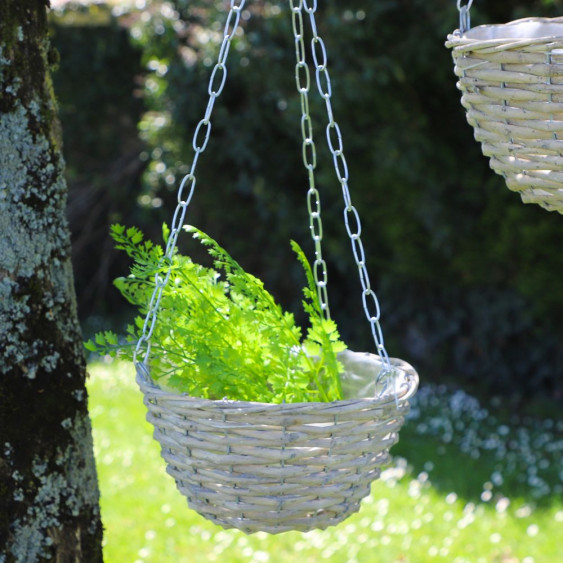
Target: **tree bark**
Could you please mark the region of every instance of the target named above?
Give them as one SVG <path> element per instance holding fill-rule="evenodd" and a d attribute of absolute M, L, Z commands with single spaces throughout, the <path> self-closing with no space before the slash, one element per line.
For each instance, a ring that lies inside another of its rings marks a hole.
<path fill-rule="evenodd" d="M 77 318 L 70 255 L 70 240 L 65 215 L 67 193 L 56 107 L 49 71 L 56 58 L 49 46 L 47 23 L 48 0 L 0 0 L 0 563 L 48 561 L 67 562 L 102 562 L 102 528 L 99 509 L 99 497 L 85 384 L 86 375 L 81 333 Z"/>

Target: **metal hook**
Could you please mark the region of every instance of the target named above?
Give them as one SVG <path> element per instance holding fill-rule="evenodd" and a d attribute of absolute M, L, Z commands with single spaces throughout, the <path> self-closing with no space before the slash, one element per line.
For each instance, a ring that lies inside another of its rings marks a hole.
<path fill-rule="evenodd" d="M 470 9 L 473 2 L 473 0 L 469 0 L 467 3 L 466 7 L 468 10 Z M 461 5 L 462 0 L 457 0 L 457 6 L 458 10 L 461 10 L 462 6 Z"/>
<path fill-rule="evenodd" d="M 462 34 L 469 30 L 471 26 L 470 23 L 470 9 L 474 0 L 469 0 L 467 4 L 463 6 L 461 4 L 462 0 L 457 0 L 457 7 L 460 13 L 460 19 L 459 30 Z"/>

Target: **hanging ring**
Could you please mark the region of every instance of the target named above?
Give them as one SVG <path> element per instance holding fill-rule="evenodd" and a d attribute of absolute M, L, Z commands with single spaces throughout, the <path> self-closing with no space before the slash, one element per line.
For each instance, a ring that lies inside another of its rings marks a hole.
<path fill-rule="evenodd" d="M 316 12 L 317 8 L 317 0 L 303 0 L 304 7 L 306 12 L 310 14 Z"/>
<path fill-rule="evenodd" d="M 467 4 L 463 6 L 461 4 L 462 0 L 457 0 L 457 7 L 460 14 L 460 19 L 459 30 L 461 34 L 462 34 L 469 30 L 471 26 L 470 23 L 470 11 L 473 1 L 474 0 L 469 0 Z"/>
<path fill-rule="evenodd" d="M 474 0 L 470 0 L 466 3 L 468 4 L 465 6 L 468 10 L 471 8 L 473 1 Z M 462 8 L 462 4 L 461 6 L 462 0 L 457 0 L 457 6 L 458 10 L 461 10 Z"/>

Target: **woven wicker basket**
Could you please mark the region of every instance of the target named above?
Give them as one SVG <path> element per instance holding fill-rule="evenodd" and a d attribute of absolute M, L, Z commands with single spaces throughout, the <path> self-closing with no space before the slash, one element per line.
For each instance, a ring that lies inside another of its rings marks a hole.
<path fill-rule="evenodd" d="M 322 529 L 340 522 L 359 509 L 361 499 L 370 494 L 370 483 L 379 477 L 381 466 L 390 460 L 388 449 L 398 441 L 398 433 L 409 407 L 408 400 L 417 390 L 418 376 L 412 367 L 403 361 L 391 359 L 395 375 L 395 388 L 382 393 L 378 398 L 349 399 L 331 403 L 268 404 L 233 401 L 212 401 L 177 394 L 155 387 L 144 364 L 137 364 L 137 381 L 144 395 L 148 421 L 154 426 L 154 437 L 161 445 L 162 456 L 167 464 L 167 471 L 175 480 L 179 491 L 186 496 L 190 506 L 206 518 L 226 528 L 237 528 L 247 533 L 262 531 L 277 533 L 293 530 L 306 531 L 316 528 Z M 349 353 L 340 359 L 353 380 L 355 365 L 372 362 L 374 382 L 382 365 L 377 355 Z"/>
<path fill-rule="evenodd" d="M 491 168 L 505 178 L 509 189 L 520 193 L 524 203 L 536 203 L 549 210 L 563 212 L 563 18 L 528 18 L 501 25 L 488 25 L 476 27 L 462 34 L 457 32 L 448 36 L 446 46 L 452 48 L 456 74 L 459 78 L 458 87 L 462 92 L 462 103 L 467 111 L 467 120 L 474 127 L 475 137 L 482 145 L 483 153 L 490 158 Z"/>

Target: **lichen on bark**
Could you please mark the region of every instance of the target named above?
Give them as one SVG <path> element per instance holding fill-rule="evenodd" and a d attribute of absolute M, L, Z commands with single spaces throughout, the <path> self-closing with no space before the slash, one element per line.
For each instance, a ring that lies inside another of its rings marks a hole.
<path fill-rule="evenodd" d="M 0 350 L 0 437 L 0 537 L 2 541 L 0 560 L 7 562 L 49 561 L 102 561 L 99 498 L 85 388 L 85 365 L 76 310 L 70 255 L 70 239 L 65 217 L 66 187 L 63 174 L 64 164 L 57 135 L 56 110 L 49 73 L 49 46 L 45 0 L 4 0 L 0 5 L 0 233 Z"/>

